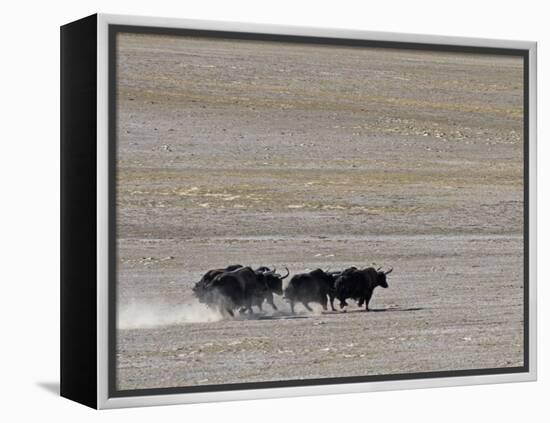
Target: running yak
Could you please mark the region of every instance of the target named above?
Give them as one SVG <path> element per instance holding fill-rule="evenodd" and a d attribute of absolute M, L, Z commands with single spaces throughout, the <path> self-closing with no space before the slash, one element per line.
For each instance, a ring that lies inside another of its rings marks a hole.
<path fill-rule="evenodd" d="M 284 276 L 266 267 L 261 267 L 255 270 L 249 267 L 233 265 L 223 269 L 213 269 L 206 273 L 200 281 L 196 283 L 193 290 L 199 301 L 218 308 L 222 314 L 234 316 L 233 309 L 239 309 L 241 313 L 247 312 L 253 314 L 252 306 L 257 306 L 261 311 L 265 299 L 276 310 L 273 298 L 273 293 L 282 295 L 282 280 L 289 275 L 289 270 Z"/>
<path fill-rule="evenodd" d="M 307 310 L 312 311 L 312 309 L 309 305 L 310 302 L 319 303 L 326 311 L 328 300 L 330 300 L 331 311 L 335 311 L 334 305 L 335 291 L 335 279 L 345 272 L 331 272 L 320 269 L 316 269 L 310 272 L 298 274 L 294 275 L 285 289 L 283 298 L 290 302 L 291 312 L 294 313 L 295 303 L 300 302 Z"/>
<path fill-rule="evenodd" d="M 369 303 L 372 297 L 374 289 L 379 286 L 383 288 L 388 288 L 387 275 L 392 273 L 393 267 L 386 271 L 381 271 L 382 268 L 374 269 L 372 266 L 364 269 L 355 269 L 343 272 L 337 279 L 335 283 L 335 296 L 340 302 L 341 309 L 348 305 L 346 299 L 350 298 L 356 300 L 360 308 L 364 303 L 366 311 L 369 311 Z"/>

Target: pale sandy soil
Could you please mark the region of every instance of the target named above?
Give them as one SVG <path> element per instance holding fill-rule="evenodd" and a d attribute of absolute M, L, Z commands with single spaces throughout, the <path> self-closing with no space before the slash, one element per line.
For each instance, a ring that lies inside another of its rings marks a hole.
<path fill-rule="evenodd" d="M 118 212 L 118 285 L 119 323 L 117 353 L 118 388 L 127 389 L 429 371 L 521 366 L 523 358 L 522 233 L 522 60 L 506 57 L 211 40 L 143 35 L 119 35 Z M 194 302 L 190 287 L 208 269 L 234 263 L 288 266 L 294 273 L 318 267 L 334 269 L 373 262 L 395 266 L 387 290 L 375 290 L 371 313 L 358 312 L 353 305 L 347 313 L 289 315 L 281 298 L 276 298 L 282 313 L 258 315 L 253 319 L 222 320 Z"/>

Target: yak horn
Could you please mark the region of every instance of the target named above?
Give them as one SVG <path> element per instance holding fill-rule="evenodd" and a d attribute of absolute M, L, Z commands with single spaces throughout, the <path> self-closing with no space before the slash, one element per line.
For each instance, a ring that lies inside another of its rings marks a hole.
<path fill-rule="evenodd" d="M 273 270 L 269 270 L 270 269 L 268 266 L 268 270 L 264 272 L 262 273 L 267 274 L 275 274 L 276 272 L 276 268 L 277 267 L 273 266 Z"/>
<path fill-rule="evenodd" d="M 289 276 L 290 273 L 288 268 L 285 266 L 286 272 L 287 270 L 287 275 L 283 276 L 280 277 L 281 281 L 282 280 Z"/>
<path fill-rule="evenodd" d="M 393 267 L 390 267 L 390 269 L 388 271 L 384 272 L 386 276 L 387 275 L 389 274 L 393 271 Z"/>

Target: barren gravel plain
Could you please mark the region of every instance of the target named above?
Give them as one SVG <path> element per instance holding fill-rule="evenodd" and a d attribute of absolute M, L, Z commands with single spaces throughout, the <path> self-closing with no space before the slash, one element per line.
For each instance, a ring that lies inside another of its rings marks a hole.
<path fill-rule="evenodd" d="M 132 34 L 119 34 L 117 41 L 117 387 L 122 390 L 316 378 L 523 366 L 523 74 L 521 58 L 502 56 Z M 194 300 L 191 288 L 206 270 L 231 264 L 288 266 L 293 274 L 318 267 L 334 269 L 372 264 L 394 266 L 387 289 L 376 289 L 368 314 L 352 303 L 346 312 L 308 312 L 299 306 L 294 317 L 280 296 L 275 298 L 280 310 L 273 313 L 268 306 L 251 318 L 224 319 Z"/>

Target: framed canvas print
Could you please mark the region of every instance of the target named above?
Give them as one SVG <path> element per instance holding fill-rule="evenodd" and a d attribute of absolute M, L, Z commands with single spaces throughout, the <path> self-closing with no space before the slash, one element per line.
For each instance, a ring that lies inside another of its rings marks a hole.
<path fill-rule="evenodd" d="M 61 27 L 61 395 L 92 407 L 103 408 L 536 380 L 536 374 L 536 179 L 536 44 L 532 42 L 493 40 L 107 15 L 96 14 Z"/>

